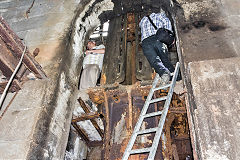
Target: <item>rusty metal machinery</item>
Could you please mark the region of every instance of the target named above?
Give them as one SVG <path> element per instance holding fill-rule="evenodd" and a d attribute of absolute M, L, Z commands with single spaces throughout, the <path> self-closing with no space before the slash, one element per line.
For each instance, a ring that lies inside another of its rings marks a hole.
<path fill-rule="evenodd" d="M 114 85 L 110 87 L 94 88 L 88 90 L 90 98 L 94 103 L 98 104 L 99 110 L 102 110 L 101 114 L 104 115 L 105 126 L 104 130 L 103 155 L 102 159 L 121 159 L 130 137 L 133 131 L 133 129 L 138 119 L 141 110 L 150 89 L 151 85 L 143 85 L 139 83 L 130 86 Z M 189 134 L 184 97 L 175 93 L 173 93 L 172 101 L 171 102 L 169 111 L 164 128 L 164 134 L 166 138 L 166 142 L 162 142 L 157 150 L 156 159 L 161 159 L 164 157 L 170 159 L 176 158 L 176 154 L 181 160 L 182 158 L 192 154 L 190 142 Z M 143 147 L 146 143 L 146 141 L 149 145 L 153 138 L 150 134 L 137 140 L 136 147 Z M 145 129 L 154 126 L 158 123 L 159 119 L 157 117 L 152 119 L 148 119 L 144 125 Z M 151 108 L 151 112 L 160 110 L 164 107 L 162 103 L 156 103 Z M 156 98 L 164 96 L 169 92 L 164 90 L 160 90 L 154 94 L 155 99 Z M 130 158 L 136 160 L 144 159 L 148 155 L 143 154 L 141 155 L 134 155 Z M 165 149 L 161 149 L 164 144 L 165 143 Z"/>
<path fill-rule="evenodd" d="M 128 14 L 117 17 L 111 20 L 109 26 L 109 31 L 106 46 L 106 51 L 104 61 L 100 87 L 88 89 L 88 93 L 91 101 L 97 104 L 98 112 L 80 116 L 79 120 L 96 118 L 100 115 L 104 116 L 104 131 L 102 155 L 101 159 L 108 159 L 110 160 L 121 159 L 139 116 L 141 110 L 151 87 L 150 85 L 150 81 L 155 75 L 146 59 L 143 55 L 141 47 L 139 44 L 140 40 L 138 28 L 138 23 L 142 13 L 128 13 Z M 187 155 L 192 155 L 186 112 L 184 97 L 181 95 L 173 93 L 173 95 L 165 125 L 164 130 L 165 141 L 161 141 L 158 148 L 155 159 L 185 159 Z M 152 142 L 154 136 L 148 135 L 138 139 L 137 140 L 136 147 L 144 147 Z M 148 119 L 144 125 L 145 129 L 157 125 L 160 118 L 154 118 L 152 119 Z M 160 110 L 164 107 L 162 103 L 156 103 L 151 108 L 151 112 Z M 154 94 L 155 99 L 166 95 L 169 91 L 161 90 Z M 146 158 L 147 154 L 145 154 L 131 156 L 130 159 L 139 160 Z"/>
<path fill-rule="evenodd" d="M 2 93 L 6 85 L 14 70 L 17 65 L 20 58 L 23 52 L 24 48 L 24 46 L 20 39 L 11 29 L 4 19 L 0 16 L 0 53 L 1 51 L 0 58 L 0 68 L 1 72 L 0 93 Z M 28 74 L 33 73 L 34 74 L 36 78 L 44 78 L 47 76 L 46 75 L 39 64 L 38 63 L 34 58 L 38 53 L 40 49 L 35 49 L 33 56 L 27 49 L 23 59 L 23 64 L 16 75 L 14 80 L 10 88 L 10 91 L 13 92 L 19 90 L 21 87 L 21 83 L 24 81 L 28 79 L 27 76 Z"/>

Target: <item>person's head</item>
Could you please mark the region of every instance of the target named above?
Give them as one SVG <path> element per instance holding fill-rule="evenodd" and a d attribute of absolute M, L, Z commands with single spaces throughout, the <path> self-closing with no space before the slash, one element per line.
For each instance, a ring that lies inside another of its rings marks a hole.
<path fill-rule="evenodd" d="M 94 47 L 96 46 L 96 42 L 92 40 L 90 40 L 87 44 L 87 49 L 90 50 Z"/>

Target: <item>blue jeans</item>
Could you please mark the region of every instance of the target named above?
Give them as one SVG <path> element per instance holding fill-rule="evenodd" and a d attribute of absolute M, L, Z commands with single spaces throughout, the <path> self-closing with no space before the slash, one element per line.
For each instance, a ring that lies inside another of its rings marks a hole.
<path fill-rule="evenodd" d="M 157 39 L 155 36 L 150 36 L 142 41 L 142 46 L 143 52 L 150 64 L 160 76 L 162 76 L 164 72 L 174 72 L 174 68 L 168 58 L 168 52 L 163 43 L 158 40 Z"/>

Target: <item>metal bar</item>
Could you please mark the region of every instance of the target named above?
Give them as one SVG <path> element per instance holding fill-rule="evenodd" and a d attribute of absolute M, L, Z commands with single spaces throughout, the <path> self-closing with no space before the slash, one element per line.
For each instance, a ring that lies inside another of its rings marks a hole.
<path fill-rule="evenodd" d="M 149 148 L 145 148 L 132 150 L 130 153 L 131 154 L 137 154 L 142 153 L 146 153 L 151 151 L 151 147 Z"/>
<path fill-rule="evenodd" d="M 170 109 L 169 107 L 169 111 L 172 113 L 186 113 L 186 108 L 184 107 L 171 107 Z M 163 107 L 158 108 L 161 110 L 163 110 Z"/>
<path fill-rule="evenodd" d="M 18 62 L 18 60 L 13 56 L 11 52 L 7 47 L 4 41 L 3 42 L 1 38 L 0 39 L 0 54 L 1 52 L 0 57 L 0 69 L 5 77 L 10 78 L 13 72 L 14 72 L 14 68 L 17 66 Z M 16 76 L 19 80 L 19 76 L 17 75 Z"/>
<path fill-rule="evenodd" d="M 101 129 L 98 125 L 96 121 L 94 119 L 90 119 L 91 122 L 103 140 L 104 136 L 104 134 Z M 89 108 L 85 105 L 84 101 L 79 97 L 79 99 L 78 100 L 80 105 L 87 114 L 91 112 L 90 111 Z"/>
<path fill-rule="evenodd" d="M 171 86 L 171 84 L 169 84 L 165 86 L 161 86 L 154 89 L 154 91 L 158 90 L 165 89 Z"/>
<path fill-rule="evenodd" d="M 149 113 L 145 115 L 144 114 L 144 118 L 147 118 L 159 115 L 163 114 L 162 113 L 162 111 L 158 111 L 158 112 Z"/>
<path fill-rule="evenodd" d="M 72 125 L 76 130 L 80 137 L 83 138 L 86 143 L 89 143 L 89 140 L 87 135 L 84 131 L 84 130 L 79 127 L 76 122 L 73 122 Z"/>
<path fill-rule="evenodd" d="M 150 104 L 153 103 L 165 100 L 167 99 L 167 96 L 165 96 L 163 97 L 157 98 L 152 100 L 149 102 Z"/>
<path fill-rule="evenodd" d="M 135 58 L 136 56 L 137 54 L 138 56 L 139 46 L 139 37 L 138 33 L 139 27 L 138 25 L 139 17 L 138 13 L 134 13 L 135 27 L 135 43 L 136 41 L 135 46 L 136 46 L 135 51 Z M 140 61 L 139 60 L 140 59 L 135 60 L 135 64 L 134 65 L 138 68 L 136 69 L 135 67 L 135 73 L 138 69 L 139 71 L 139 64 L 136 64 Z M 139 57 L 140 56 L 136 57 L 139 58 Z M 136 72 L 135 75 L 136 77 Z"/>
<path fill-rule="evenodd" d="M 138 135 L 141 135 L 151 133 L 156 132 L 158 128 L 156 127 L 157 128 L 152 128 L 140 131 L 137 132 Z"/>
<path fill-rule="evenodd" d="M 152 145 L 152 149 L 149 154 L 148 159 L 149 160 L 153 160 L 155 156 L 158 146 L 159 142 L 162 132 L 163 128 L 166 118 L 168 111 L 169 106 L 171 101 L 172 96 L 176 82 L 177 76 L 178 76 L 179 68 L 179 64 L 180 66 L 179 62 L 177 62 L 176 67 L 174 73 L 173 80 L 172 78 L 171 86 L 168 93 L 168 97 L 166 101 L 165 102 L 164 106 L 164 110 L 161 117 L 160 122 L 159 120 L 158 130 L 155 135 Z"/>
<path fill-rule="evenodd" d="M 8 90 L 13 80 L 13 79 L 18 71 L 22 63 L 24 55 L 25 55 L 26 49 L 27 48 L 25 45 L 24 52 L 23 50 L 22 55 L 19 61 L 19 62 L 10 78 L 6 86 L 2 95 L 1 94 L 0 103 L 0 111 L 2 107 L 2 105 Z"/>
<path fill-rule="evenodd" d="M 18 93 L 18 90 L 11 99 L 9 103 L 6 107 L 2 113 L 0 117 L 0 121 L 1 120 L 7 110 L 12 103 Z"/>
<path fill-rule="evenodd" d="M 20 38 L 13 32 L 9 26 L 1 16 L 0 17 L 0 36 L 7 46 L 12 52 L 12 53 L 15 57 L 20 58 L 22 53 L 24 49 L 24 45 L 21 42 Z M 39 64 L 33 57 L 29 52 L 30 51 L 26 50 L 26 53 L 23 58 L 23 62 L 27 68 L 31 71 L 35 73 L 36 77 L 41 78 L 45 78 L 46 76 L 46 75 L 41 68 L 41 67 Z"/>
<path fill-rule="evenodd" d="M 100 113 L 95 112 L 95 113 L 84 114 L 79 117 L 72 119 L 72 122 L 77 122 L 81 121 L 90 120 L 95 118 L 99 118 L 100 117 Z"/>
<path fill-rule="evenodd" d="M 10 87 L 8 91 L 10 92 L 14 92 L 17 91 L 21 89 L 21 85 L 18 80 L 14 79 L 13 82 L 12 82 Z M 8 81 L 0 83 L 0 93 L 3 93 L 5 88 L 6 88 Z"/>

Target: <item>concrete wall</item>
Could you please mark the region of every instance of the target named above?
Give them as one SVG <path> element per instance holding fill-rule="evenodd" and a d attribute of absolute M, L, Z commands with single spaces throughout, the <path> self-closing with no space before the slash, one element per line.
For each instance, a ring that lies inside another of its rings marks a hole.
<path fill-rule="evenodd" d="M 238 26 L 240 25 L 239 12 L 240 2 L 237 0 L 213 0 L 209 1 L 177 0 L 175 3 L 176 22 L 179 39 L 179 56 L 182 63 L 182 72 L 184 75 L 185 85 L 188 91 L 187 101 L 188 101 L 187 107 L 193 147 L 195 159 L 207 159 L 211 160 L 216 159 L 238 159 L 239 155 L 239 148 L 237 145 L 239 134 L 239 117 L 238 115 L 240 107 L 238 98 L 240 93 L 239 86 L 240 79 L 239 75 L 240 39 L 240 30 Z"/>
<path fill-rule="evenodd" d="M 195 127 L 195 131 L 197 135 L 198 146 L 199 150 L 199 156 L 202 159 L 222 159 L 226 160 L 228 159 L 235 160 L 239 159 L 240 155 L 240 145 L 239 147 L 240 142 L 239 138 L 240 134 L 240 98 L 240 57 L 237 58 L 229 58 L 224 60 L 224 68 L 223 66 L 223 61 L 218 59 L 219 60 L 214 60 L 195 62 L 191 63 L 190 65 L 191 83 L 192 81 L 194 99 L 196 104 L 196 108 L 193 112 L 194 116 L 193 117 Z"/>

